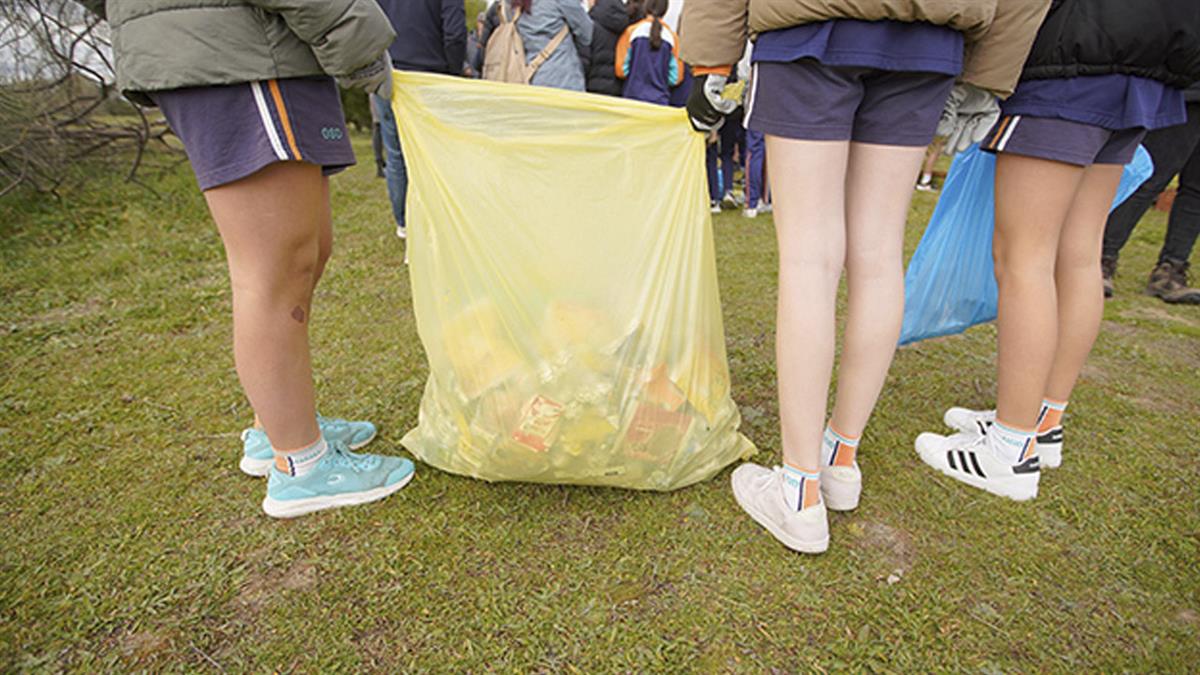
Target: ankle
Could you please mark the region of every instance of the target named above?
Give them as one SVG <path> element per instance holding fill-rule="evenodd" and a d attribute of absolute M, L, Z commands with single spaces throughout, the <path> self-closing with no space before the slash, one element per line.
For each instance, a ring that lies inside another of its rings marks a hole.
<path fill-rule="evenodd" d="M 818 471 L 795 467 L 785 462 L 784 467 L 784 478 L 781 484 L 781 494 L 786 504 L 793 510 L 798 511 L 816 506 L 821 503 L 820 484 L 820 475 Z"/>
<path fill-rule="evenodd" d="M 851 467 L 855 464 L 858 445 L 861 439 L 861 434 L 853 436 L 839 432 L 832 421 L 826 427 L 823 435 L 821 461 L 821 466 L 830 466 Z"/>
<path fill-rule="evenodd" d="M 324 438 L 319 436 L 315 442 L 294 450 L 283 450 L 273 449 L 275 467 L 279 472 L 292 477 L 301 477 L 312 471 L 329 450 L 328 445 Z"/>
<path fill-rule="evenodd" d="M 998 418 L 987 431 L 987 443 L 997 458 L 1009 464 L 1017 464 L 1036 454 L 1036 429 L 1029 429 L 1008 424 Z"/>

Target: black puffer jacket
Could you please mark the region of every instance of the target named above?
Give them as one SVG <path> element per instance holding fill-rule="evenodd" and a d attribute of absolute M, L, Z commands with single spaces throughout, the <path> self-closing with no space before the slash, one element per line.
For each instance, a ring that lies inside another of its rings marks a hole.
<path fill-rule="evenodd" d="M 622 95 L 622 82 L 615 77 L 615 48 L 620 38 L 630 23 L 630 16 L 626 7 L 620 0 L 598 0 L 589 12 L 593 25 L 593 35 L 590 48 L 591 54 L 590 63 L 587 69 L 587 91 L 618 96 Z"/>
<path fill-rule="evenodd" d="M 1181 89 L 1200 79 L 1200 0 L 1054 0 L 1049 13 L 1039 31 L 1023 71 L 1022 79 L 1044 79 L 1117 73 L 1151 78 Z"/>

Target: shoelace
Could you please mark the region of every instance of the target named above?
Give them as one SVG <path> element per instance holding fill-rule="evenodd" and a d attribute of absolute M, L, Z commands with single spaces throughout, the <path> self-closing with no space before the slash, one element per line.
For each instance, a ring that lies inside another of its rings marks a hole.
<path fill-rule="evenodd" d="M 379 458 L 372 455 L 364 455 L 353 452 L 339 444 L 331 445 L 330 452 L 332 454 L 331 461 L 336 465 L 350 468 L 358 472 L 367 471 L 372 469 L 379 465 Z"/>

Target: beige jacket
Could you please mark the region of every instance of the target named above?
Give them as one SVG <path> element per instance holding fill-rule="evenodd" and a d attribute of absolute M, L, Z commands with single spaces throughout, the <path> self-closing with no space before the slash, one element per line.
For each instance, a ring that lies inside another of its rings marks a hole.
<path fill-rule="evenodd" d="M 920 21 L 947 26 L 963 33 L 965 40 L 964 69 L 960 79 L 1005 97 L 1012 93 L 1039 27 L 1049 8 L 1050 0 L 686 0 L 680 26 L 683 59 L 694 67 L 724 66 L 740 61 L 747 38 L 766 31 L 833 19 Z"/>

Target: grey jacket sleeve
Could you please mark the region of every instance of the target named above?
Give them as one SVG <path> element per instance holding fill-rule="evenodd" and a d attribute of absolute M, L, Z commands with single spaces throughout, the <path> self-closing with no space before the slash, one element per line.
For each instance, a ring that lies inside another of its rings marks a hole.
<path fill-rule="evenodd" d="M 309 45 L 324 70 L 332 76 L 346 76 L 374 62 L 390 45 L 395 38 L 395 34 L 386 16 L 374 0 L 246 0 L 251 4 L 279 14 L 298 37 Z"/>
<path fill-rule="evenodd" d="M 583 60 L 587 60 L 590 51 L 593 29 L 593 23 L 591 19 L 583 8 L 581 3 L 575 0 L 558 0 L 558 4 L 572 35 L 578 53 Z"/>

